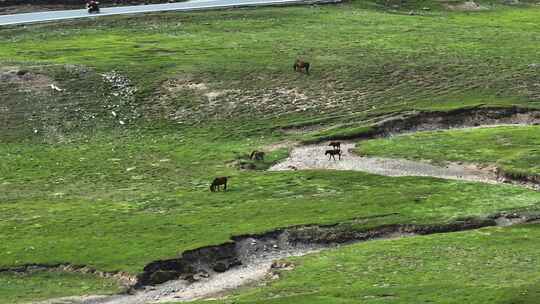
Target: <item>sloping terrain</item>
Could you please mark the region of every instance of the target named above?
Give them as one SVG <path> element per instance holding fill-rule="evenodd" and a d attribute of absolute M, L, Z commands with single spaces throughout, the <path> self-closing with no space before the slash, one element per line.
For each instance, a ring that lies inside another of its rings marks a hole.
<path fill-rule="evenodd" d="M 378 303 L 511 303 L 530 304 L 537 303 L 539 295 L 538 242 L 539 225 L 537 225 L 482 229 L 478 231 L 409 238 L 398 240 L 384 240 L 350 246 L 292 260 L 293 270 L 275 270 L 280 279 L 250 290 L 245 290 L 228 299 L 210 303 Z"/>
<path fill-rule="evenodd" d="M 339 5 L 211 12 L 184 14 L 171 13 L 132 17 L 118 17 L 0 29 L 0 114 L 0 278 L 9 288 L 0 288 L 0 297 L 13 303 L 76 295 L 110 293 L 122 289 L 122 282 L 137 288 L 178 279 L 187 284 L 204 281 L 205 273 L 195 273 L 177 260 L 213 245 L 230 244 L 235 237 L 267 233 L 296 227 L 337 225 L 345 235 L 356 235 L 377 229 L 407 225 L 449 225 L 456 222 L 483 223 L 500 215 L 524 214 L 535 215 L 540 211 L 540 192 L 522 187 L 413 176 L 391 177 L 351 171 L 317 170 L 274 172 L 264 170 L 285 159 L 293 146 L 330 140 L 369 138 L 432 128 L 508 123 L 509 117 L 533 117 L 523 123 L 532 124 L 540 104 L 540 59 L 536 53 L 540 10 L 535 4 L 506 5 L 498 2 L 481 2 L 490 8 L 474 13 L 450 10 L 442 3 L 429 1 L 398 3 L 355 1 Z M 507 150 L 537 151 L 537 143 L 528 138 L 538 127 L 505 127 L 507 147 L 479 158 L 469 149 L 462 149 L 460 158 L 444 159 L 440 154 L 420 156 L 424 159 L 462 161 L 534 168 L 535 158 L 516 153 L 508 163 Z M 508 260 L 505 251 L 524 228 L 517 227 L 494 244 L 489 256 L 468 255 L 480 264 L 495 259 L 499 268 L 486 268 L 482 277 L 488 284 L 511 267 L 512 259 L 534 263 L 534 245 Z M 362 278 L 362 287 L 391 271 L 383 267 L 357 273 L 352 266 L 372 257 L 353 254 L 346 248 L 306 258 L 317 265 L 329 255 L 343 253 L 348 265 L 342 275 Z M 308 291 L 283 292 L 291 281 L 275 281 L 268 289 L 249 291 L 238 300 L 292 303 Z M 309 298 L 313 303 L 330 301 L 347 303 L 371 294 L 354 295 L 341 279 Z M 416 241 L 434 249 L 438 242 L 470 242 L 463 234 L 360 245 L 375 251 Z M 331 281 L 330 270 L 319 272 L 313 268 L 292 273 L 318 284 L 311 275 Z M 209 184 L 215 176 L 231 176 L 227 191 L 209 192 Z M 508 291 L 537 275 L 533 266 L 525 276 L 511 274 L 508 278 Z M 292 64 L 297 56 L 312 63 L 311 75 L 292 72 Z M 239 270 L 237 262 L 221 265 L 209 274 Z M 263 162 L 248 159 L 253 149 L 267 152 Z M 400 299 L 415 299 L 413 288 L 400 290 Z M 468 146 L 477 139 L 460 136 L 454 145 Z M 415 145 L 414 134 L 396 138 L 397 142 Z M 454 291 L 475 296 L 475 284 Z M 477 303 L 490 303 L 484 293 L 478 293 Z M 446 141 L 433 135 L 427 142 Z M 75 284 L 82 275 L 89 283 Z M 405 152 L 387 156 L 408 157 Z M 455 280 L 446 274 L 440 280 Z"/>

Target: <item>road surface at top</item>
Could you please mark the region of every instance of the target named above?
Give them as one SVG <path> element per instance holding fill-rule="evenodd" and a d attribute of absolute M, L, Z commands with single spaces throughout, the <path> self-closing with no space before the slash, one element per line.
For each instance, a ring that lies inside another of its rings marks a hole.
<path fill-rule="evenodd" d="M 86 9 L 72 10 L 48 11 L 44 12 L 28 13 L 5 15 L 0 15 L 0 26 L 5 25 L 26 24 L 49 21 L 63 20 L 79 18 L 94 18 L 100 16 L 104 16 L 155 12 L 172 11 L 189 11 L 209 9 L 219 9 L 236 7 L 255 6 L 285 5 L 298 4 L 307 4 L 314 3 L 314 1 L 298 0 L 197 0 L 187 2 L 144 5 L 113 7 L 106 7 L 100 8 L 101 12 L 98 14 L 89 14 Z"/>

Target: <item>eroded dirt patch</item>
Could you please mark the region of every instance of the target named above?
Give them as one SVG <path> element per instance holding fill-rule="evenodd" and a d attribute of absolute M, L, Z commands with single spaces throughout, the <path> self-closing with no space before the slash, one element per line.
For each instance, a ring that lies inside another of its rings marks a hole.
<path fill-rule="evenodd" d="M 18 89 L 22 91 L 35 92 L 41 92 L 54 89 L 55 84 L 53 80 L 47 76 L 42 74 L 35 73 L 25 69 L 21 69 L 16 67 L 2 67 L 0 70 L 0 82 L 17 86 Z"/>
<path fill-rule="evenodd" d="M 277 278 L 280 275 L 272 270 L 279 269 L 293 269 L 294 265 L 279 260 L 287 257 L 304 255 L 343 245 L 379 239 L 390 239 L 469 230 L 492 226 L 507 226 L 540 220 L 540 214 L 501 213 L 489 217 L 465 219 L 443 224 L 433 225 L 396 224 L 365 230 L 354 230 L 338 225 L 317 226 L 317 225 L 286 228 L 260 234 L 234 237 L 229 243 L 197 249 L 185 252 L 179 258 L 154 262 L 148 265 L 139 277 L 138 288 L 126 295 L 73 297 L 44 301 L 39 304 L 77 303 L 82 304 L 132 304 L 155 303 L 175 301 L 189 301 L 208 298 L 222 295 L 226 292 L 244 285 Z"/>
<path fill-rule="evenodd" d="M 232 117 L 256 115 L 261 118 L 278 117 L 286 114 L 310 111 L 326 111 L 330 112 L 360 103 L 367 97 L 363 96 L 363 92 L 352 91 L 340 92 L 330 89 L 315 93 L 306 88 L 290 87 L 285 84 L 262 88 L 246 88 L 240 85 L 234 84 L 225 87 L 220 83 L 210 83 L 192 79 L 188 76 L 180 76 L 163 82 L 156 96 L 159 101 L 159 107 L 154 107 L 153 111 L 161 112 L 170 119 L 178 122 L 199 121 L 209 118 L 223 119 Z"/>
<path fill-rule="evenodd" d="M 330 140 L 345 140 L 352 139 L 357 140 L 368 139 L 391 136 L 391 135 L 409 133 L 421 131 L 429 131 L 478 127 L 483 127 L 505 125 L 531 125 L 540 124 L 540 110 L 517 107 L 498 108 L 481 107 L 477 108 L 464 108 L 448 111 L 430 111 L 424 112 L 414 111 L 386 117 L 375 122 L 369 124 L 370 130 L 356 134 L 352 133 L 343 135 L 321 136 L 316 140 L 311 141 L 312 143 Z"/>
<path fill-rule="evenodd" d="M 421 176 L 489 183 L 511 183 L 540 191 L 540 178 L 532 176 L 516 176 L 505 172 L 499 168 L 492 166 L 448 162 L 445 166 L 437 166 L 427 162 L 376 157 L 363 157 L 353 153 L 355 142 L 346 140 L 352 139 L 356 141 L 389 136 L 396 134 L 410 133 L 419 131 L 472 128 L 480 128 L 515 125 L 531 125 L 540 124 L 540 111 L 516 107 L 509 108 L 483 108 L 461 109 L 445 112 L 414 112 L 385 118 L 372 125 L 369 130 L 358 134 L 335 135 L 328 137 L 320 137 L 315 144 L 295 147 L 285 161 L 271 167 L 271 171 L 322 169 L 333 170 L 346 170 L 359 171 L 388 176 Z M 341 159 L 332 159 L 324 153 L 332 149 L 325 140 L 337 140 L 344 140 L 341 147 L 342 153 Z"/>

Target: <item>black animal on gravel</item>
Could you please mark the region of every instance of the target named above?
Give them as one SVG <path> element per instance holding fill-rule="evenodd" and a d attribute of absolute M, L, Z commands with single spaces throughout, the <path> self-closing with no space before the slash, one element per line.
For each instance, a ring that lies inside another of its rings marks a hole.
<path fill-rule="evenodd" d="M 223 190 L 226 191 L 227 187 L 227 183 L 230 176 L 226 176 L 222 177 L 217 177 L 215 178 L 210 186 L 210 191 L 213 192 L 220 191 L 220 186 L 223 185 Z"/>
<path fill-rule="evenodd" d="M 329 155 L 329 160 L 332 159 L 336 160 L 335 157 L 335 155 L 338 155 L 338 159 L 341 160 L 341 156 L 342 154 L 341 150 L 336 150 L 332 149 L 334 150 L 326 150 L 325 155 Z"/>

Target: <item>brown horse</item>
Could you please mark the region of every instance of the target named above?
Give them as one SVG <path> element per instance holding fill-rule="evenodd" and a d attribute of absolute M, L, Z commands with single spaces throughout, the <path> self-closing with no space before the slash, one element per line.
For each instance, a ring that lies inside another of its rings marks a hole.
<path fill-rule="evenodd" d="M 325 155 L 329 155 L 329 160 L 332 159 L 336 160 L 335 157 L 335 155 L 338 155 L 339 159 L 340 160 L 341 160 L 341 156 L 342 154 L 341 150 L 326 150 Z"/>
<path fill-rule="evenodd" d="M 255 150 L 251 153 L 250 158 L 251 160 L 255 159 L 254 160 L 262 161 L 264 160 L 265 152 Z"/>
<path fill-rule="evenodd" d="M 301 59 L 296 59 L 296 60 L 293 66 L 293 70 L 296 72 L 300 72 L 304 71 L 307 75 L 309 75 L 310 63 L 308 62 L 306 62 Z"/>
<path fill-rule="evenodd" d="M 328 146 L 334 147 L 332 148 L 335 150 L 340 150 L 341 142 L 337 141 L 333 141 L 331 142 L 330 142 Z"/>
<path fill-rule="evenodd" d="M 226 176 L 222 177 L 217 177 L 215 178 L 210 186 L 210 190 L 211 192 L 220 191 L 220 186 L 222 185 L 224 186 L 223 190 L 226 191 L 227 187 L 227 182 L 230 177 L 231 176 Z"/>

